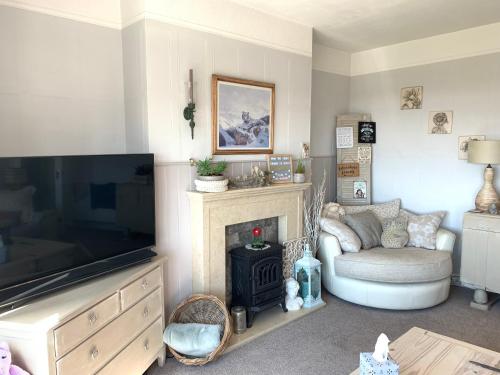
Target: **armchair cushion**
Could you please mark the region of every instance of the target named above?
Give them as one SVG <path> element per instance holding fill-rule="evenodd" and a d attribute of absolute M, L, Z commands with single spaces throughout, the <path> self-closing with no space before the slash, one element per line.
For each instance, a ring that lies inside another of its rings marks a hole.
<path fill-rule="evenodd" d="M 382 226 L 380 222 L 372 211 L 367 211 L 358 213 L 347 215 L 344 218 L 346 224 L 357 234 L 361 241 L 363 249 L 369 249 L 373 247 L 381 245 Z"/>
<path fill-rule="evenodd" d="M 421 215 L 417 215 L 405 210 L 401 210 L 401 216 L 408 218 L 408 225 L 407 229 L 409 236 L 408 246 L 429 249 L 436 249 L 437 232 L 442 221 L 446 214 L 446 211 L 440 211 L 428 214 Z"/>
<path fill-rule="evenodd" d="M 388 249 L 377 247 L 368 251 L 362 250 L 358 253 L 346 253 L 341 256 L 334 257 L 334 263 L 335 271 L 337 276 L 370 281 L 390 283 L 418 283 L 435 281 L 450 277 L 452 270 L 452 262 L 450 253 L 442 251 L 430 251 L 416 248 Z"/>
<path fill-rule="evenodd" d="M 347 206 L 341 206 L 346 215 L 351 214 L 367 211 L 372 211 L 377 217 L 381 221 L 384 219 L 397 217 L 399 214 L 401 203 L 401 199 L 394 199 L 394 200 L 387 202 L 376 204 L 369 205 Z"/>
<path fill-rule="evenodd" d="M 322 230 L 336 237 L 340 244 L 342 250 L 346 252 L 358 252 L 361 247 L 361 241 L 357 234 L 350 228 L 345 224 L 337 220 L 324 217 L 320 219 L 320 226 Z"/>

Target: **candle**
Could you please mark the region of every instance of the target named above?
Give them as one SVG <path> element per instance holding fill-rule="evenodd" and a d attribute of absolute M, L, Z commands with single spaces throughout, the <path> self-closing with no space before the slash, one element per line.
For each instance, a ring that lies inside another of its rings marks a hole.
<path fill-rule="evenodd" d="M 188 85 L 189 91 L 189 103 L 193 103 L 194 99 L 193 98 L 193 85 L 194 87 L 193 79 L 193 69 L 190 69 L 189 72 L 189 81 Z"/>

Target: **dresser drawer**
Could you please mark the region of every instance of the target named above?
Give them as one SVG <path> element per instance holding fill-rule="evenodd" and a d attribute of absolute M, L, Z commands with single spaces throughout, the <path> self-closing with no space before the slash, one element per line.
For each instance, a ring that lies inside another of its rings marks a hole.
<path fill-rule="evenodd" d="M 465 214 L 464 219 L 463 228 L 466 229 L 480 230 L 485 231 L 496 232 L 500 232 L 500 216 L 496 215 L 478 214 Z"/>
<path fill-rule="evenodd" d="M 92 374 L 102 367 L 124 347 L 130 343 L 132 338 L 136 336 L 160 316 L 162 309 L 162 302 L 161 289 L 159 289 L 148 296 L 110 323 L 105 327 L 66 355 L 56 363 L 57 371 L 57 375 L 79 375 Z"/>
<path fill-rule="evenodd" d="M 148 328 L 126 348 L 120 353 L 108 364 L 100 371 L 96 375 L 141 375 L 143 372 L 156 357 L 163 345 L 162 335 L 163 331 L 162 320 L 160 318 Z"/>
<path fill-rule="evenodd" d="M 121 306 L 124 311 L 160 285 L 161 283 L 161 275 L 160 268 L 157 268 L 152 271 L 141 277 L 122 289 L 120 292 L 121 302 Z"/>
<path fill-rule="evenodd" d="M 94 333 L 114 318 L 119 315 L 120 310 L 119 301 L 119 297 L 116 292 L 115 294 L 86 311 L 65 324 L 54 331 L 55 347 L 56 357 L 60 357 L 77 344 L 83 339 Z"/>

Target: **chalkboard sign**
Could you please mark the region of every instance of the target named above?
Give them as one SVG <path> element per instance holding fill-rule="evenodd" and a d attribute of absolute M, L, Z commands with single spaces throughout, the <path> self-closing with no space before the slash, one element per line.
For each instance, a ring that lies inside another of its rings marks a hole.
<path fill-rule="evenodd" d="M 369 143 L 373 144 L 376 143 L 376 124 L 375 122 L 367 121 L 362 121 L 358 123 L 358 143 Z"/>
<path fill-rule="evenodd" d="M 272 183 L 289 183 L 293 182 L 293 176 L 292 155 L 282 155 L 274 154 L 272 155 L 268 155 L 268 168 L 270 175 L 270 179 Z"/>

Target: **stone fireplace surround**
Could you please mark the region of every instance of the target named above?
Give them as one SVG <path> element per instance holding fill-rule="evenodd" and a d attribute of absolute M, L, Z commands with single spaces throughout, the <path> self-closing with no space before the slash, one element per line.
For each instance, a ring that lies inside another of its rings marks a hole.
<path fill-rule="evenodd" d="M 267 187 L 226 191 L 221 193 L 210 193 L 188 192 L 190 202 L 191 216 L 192 255 L 193 293 L 201 293 L 215 295 L 226 303 L 226 293 L 228 289 L 226 271 L 227 254 L 226 237 L 226 227 L 231 225 L 274 217 L 278 217 L 278 239 L 280 243 L 287 240 L 301 237 L 303 232 L 303 203 L 305 192 L 311 187 L 310 182 L 301 184 L 279 184 Z"/>

